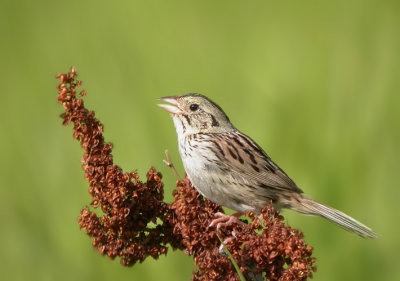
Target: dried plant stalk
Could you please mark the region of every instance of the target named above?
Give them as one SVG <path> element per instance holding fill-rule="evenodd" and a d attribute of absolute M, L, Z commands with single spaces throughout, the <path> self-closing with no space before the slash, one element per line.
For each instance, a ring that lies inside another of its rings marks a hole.
<path fill-rule="evenodd" d="M 257 217 L 251 213 L 247 213 L 250 223 L 236 223 L 218 230 L 209 226 L 216 212 L 223 212 L 222 208 L 201 196 L 186 178 L 177 182 L 178 189 L 173 192 L 175 201 L 170 204 L 164 202 L 162 175 L 153 168 L 147 172 L 147 182 L 141 182 L 135 172 L 124 173 L 121 168 L 113 163 L 112 144 L 104 142 L 103 126 L 92 111 L 87 110 L 82 99 L 86 91 L 77 92 L 82 83 L 77 80 L 76 70 L 72 67 L 68 73 L 55 76 L 61 81 L 58 85 L 58 102 L 63 105 L 65 112 L 61 115 L 64 126 L 73 123 L 74 129 L 73 137 L 80 142 L 85 152 L 82 158 L 82 167 L 90 187 L 89 192 L 92 197 L 91 208 L 82 208 L 79 224 L 93 240 L 93 245 L 102 254 L 111 258 L 120 257 L 122 265 L 129 266 L 143 261 L 148 257 L 158 258 L 160 254 L 167 254 L 168 244 L 174 249 L 179 249 L 194 257 L 194 261 L 198 268 L 194 273 L 192 280 L 240 280 L 230 259 L 220 251 L 220 238 L 226 240 L 226 245 L 247 280 L 253 280 L 255 276 L 270 280 L 305 280 L 313 275 L 315 260 L 312 256 L 312 248 L 305 243 L 301 232 L 283 223 L 283 217 L 269 205 L 263 210 L 261 216 Z M 92 208 L 101 208 L 102 216 L 97 215 Z"/>

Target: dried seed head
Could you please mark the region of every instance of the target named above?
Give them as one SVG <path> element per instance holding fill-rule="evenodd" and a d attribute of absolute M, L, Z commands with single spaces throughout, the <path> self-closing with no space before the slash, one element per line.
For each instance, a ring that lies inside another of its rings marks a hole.
<path fill-rule="evenodd" d="M 170 204 L 163 202 L 163 190 L 162 175 L 152 168 L 147 172 L 147 182 L 141 182 L 136 172 L 123 173 L 122 169 L 113 163 L 112 144 L 104 142 L 103 126 L 92 111 L 87 110 L 82 99 L 78 98 L 76 94 L 81 82 L 76 80 L 77 76 L 76 68 L 72 67 L 69 73 L 55 75 L 60 81 L 57 87 L 58 91 L 58 102 L 63 105 L 65 111 L 61 116 L 64 125 L 74 123 L 73 137 L 79 141 L 85 152 L 81 159 L 86 181 L 90 184 L 89 193 L 92 197 L 92 208 L 100 207 L 103 213 L 100 217 L 88 208 L 82 209 L 78 221 L 80 226 L 93 240 L 92 245 L 102 254 L 108 256 L 112 259 L 119 257 L 122 265 L 129 266 L 143 261 L 150 256 L 154 258 L 167 253 L 168 243 L 175 249 L 180 249 L 192 256 L 199 270 L 194 271 L 192 280 L 240 280 L 230 259 L 219 252 L 220 239 L 227 241 L 226 245 L 247 280 L 255 280 L 249 276 L 264 276 L 269 280 L 306 280 L 316 269 L 313 265 L 316 259 L 311 257 L 313 249 L 304 242 L 302 233 L 283 223 L 283 217 L 269 205 L 261 211 L 261 216 L 256 216 L 251 212 L 246 214 L 251 221 L 247 224 L 234 224 L 219 231 L 209 227 L 217 212 L 223 212 L 221 207 L 202 197 L 191 185 L 187 178 L 177 182 L 178 189 L 173 191 L 174 201 Z M 86 96 L 86 91 L 80 91 L 80 97 Z"/>

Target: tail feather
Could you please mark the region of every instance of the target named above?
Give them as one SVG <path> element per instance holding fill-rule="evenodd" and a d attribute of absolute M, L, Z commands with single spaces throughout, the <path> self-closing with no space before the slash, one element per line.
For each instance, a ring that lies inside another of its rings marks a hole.
<path fill-rule="evenodd" d="M 292 208 L 298 211 L 307 214 L 318 215 L 328 220 L 349 231 L 354 232 L 363 237 L 372 238 L 376 238 L 379 236 L 373 230 L 354 219 L 347 215 L 342 212 L 317 202 L 311 199 L 305 197 L 301 197 L 299 206 L 295 206 L 298 208 Z"/>

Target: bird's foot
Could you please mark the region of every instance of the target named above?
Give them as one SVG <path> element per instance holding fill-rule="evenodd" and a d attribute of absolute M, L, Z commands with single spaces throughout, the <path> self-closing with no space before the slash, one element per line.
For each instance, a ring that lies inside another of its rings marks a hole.
<path fill-rule="evenodd" d="M 232 236 L 225 238 L 221 244 L 219 248 L 219 253 L 224 256 L 229 256 L 227 250 L 225 249 L 226 245 L 235 239 L 236 239 L 236 234 L 233 230 L 232 232 Z"/>
<path fill-rule="evenodd" d="M 244 223 L 237 218 L 241 216 L 241 214 L 240 213 L 236 213 L 232 215 L 227 215 L 223 213 L 219 212 L 218 212 L 214 215 L 219 218 L 217 218 L 212 221 L 209 226 L 212 227 L 216 226 L 217 232 L 223 226 L 228 227 L 226 226 L 231 226 L 232 224 L 237 223 L 243 224 Z"/>

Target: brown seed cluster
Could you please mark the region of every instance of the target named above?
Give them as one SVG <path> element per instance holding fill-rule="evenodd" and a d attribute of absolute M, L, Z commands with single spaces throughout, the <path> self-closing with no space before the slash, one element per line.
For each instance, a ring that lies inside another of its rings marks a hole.
<path fill-rule="evenodd" d="M 315 259 L 311 257 L 313 249 L 305 243 L 301 232 L 283 223 L 283 217 L 270 204 L 263 209 L 260 216 L 256 216 L 252 213 L 246 213 L 251 223 L 234 223 L 222 228 L 217 232 L 215 228 L 209 226 L 215 217 L 215 213 L 222 211 L 221 207 L 202 197 L 191 185 L 187 178 L 177 183 L 180 189 L 174 191 L 175 201 L 170 205 L 170 209 L 174 212 L 169 222 L 174 227 L 173 234 L 181 236 L 180 241 L 186 254 L 194 256 L 194 260 L 199 269 L 194 272 L 193 280 L 239 280 L 238 275 L 228 257 L 219 251 L 220 239 L 224 241 L 227 248 L 240 268 L 240 270 L 248 280 L 305 280 L 312 276 L 312 272 L 316 270 L 313 266 Z"/>
<path fill-rule="evenodd" d="M 156 258 L 161 254 L 166 254 L 168 244 L 174 249 L 181 249 L 187 254 L 193 256 L 198 269 L 194 272 L 192 280 L 239 280 L 239 276 L 229 258 L 220 249 L 222 239 L 247 280 L 306 280 L 315 270 L 312 249 L 304 242 L 302 233 L 284 224 L 282 216 L 270 206 L 263 209 L 260 217 L 248 212 L 249 223 L 235 223 L 226 226 L 217 231 L 215 227 L 209 227 L 217 212 L 222 212 L 222 208 L 201 196 L 191 185 L 187 178 L 177 183 L 178 189 L 174 191 L 174 201 L 170 204 L 163 202 L 163 185 L 161 181 L 162 176 L 153 167 L 148 171 L 146 182 L 141 182 L 136 172 L 124 173 L 121 168 L 113 163 L 112 144 L 103 142 L 103 126 L 95 116 L 94 112 L 86 109 L 82 100 L 76 93 L 82 82 L 76 80 L 77 75 L 74 67 L 69 73 L 56 75 L 60 80 L 58 87 L 58 102 L 63 105 L 65 112 L 61 115 L 64 125 L 74 123 L 74 138 L 79 140 L 85 152 L 82 159 L 85 178 L 90 184 L 89 192 L 92 197 L 91 207 L 82 209 L 79 224 L 93 240 L 93 245 L 102 254 L 111 258 L 120 257 L 122 265 L 130 266 L 150 256 Z M 80 91 L 80 96 L 85 96 L 85 91 Z M 101 212 L 95 211 L 100 206 Z"/>
<path fill-rule="evenodd" d="M 63 105 L 65 112 L 61 115 L 64 125 L 72 122 L 74 126 L 74 138 L 80 141 L 82 147 L 85 151 L 82 159 L 85 178 L 90 184 L 89 194 L 93 197 L 91 205 L 94 209 L 100 207 L 103 215 L 99 216 L 89 208 L 82 209 L 79 219 L 80 227 L 86 230 L 87 234 L 93 238 L 93 246 L 97 248 L 101 254 L 107 255 L 113 259 L 117 256 L 121 257 L 122 265 L 132 265 L 138 261 L 143 261 L 148 255 L 156 258 L 161 254 L 165 254 L 167 250 L 171 229 L 169 225 L 163 223 L 167 209 L 163 199 L 163 185 L 161 181 L 161 174 L 152 168 L 148 173 L 146 183 L 141 182 L 136 172 L 124 173 L 118 165 L 113 164 L 112 149 L 112 143 L 105 143 L 102 133 L 103 126 L 95 116 L 93 111 L 89 112 L 84 106 L 83 100 L 77 97 L 77 89 L 82 83 L 76 80 L 76 71 L 73 67 L 69 73 L 56 75 L 60 79 L 58 101 Z M 79 95 L 84 96 L 86 92 L 82 91 Z"/>

